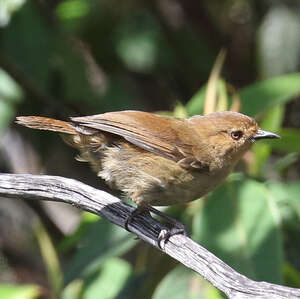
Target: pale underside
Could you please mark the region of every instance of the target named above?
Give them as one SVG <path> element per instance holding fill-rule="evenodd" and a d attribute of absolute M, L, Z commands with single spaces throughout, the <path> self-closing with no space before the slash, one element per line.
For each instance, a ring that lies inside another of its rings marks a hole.
<path fill-rule="evenodd" d="M 257 130 L 256 122 L 246 116 L 232 112 L 219 113 L 206 117 L 197 116 L 189 119 L 179 119 L 160 116 L 143 112 L 131 111 L 122 111 L 84 117 L 71 118 L 72 124 L 77 132 L 77 135 L 67 135 L 68 142 L 80 150 L 81 156 L 80 160 L 90 162 L 97 173 L 103 179 L 113 188 L 119 189 L 139 205 L 150 205 L 161 206 L 187 202 L 199 198 L 211 190 L 224 179 L 232 169 L 237 161 L 250 145 L 247 141 L 237 153 L 235 149 L 235 144 L 229 149 L 223 146 L 217 147 L 216 142 L 212 141 L 209 151 L 202 137 L 206 134 L 209 141 L 217 132 L 221 132 L 220 137 L 224 146 L 228 136 L 224 128 L 232 128 L 233 123 L 243 129 L 252 126 L 252 130 Z"/>
<path fill-rule="evenodd" d="M 72 137 L 72 145 L 76 147 L 80 150 L 81 154 L 78 160 L 89 162 L 98 174 L 111 188 L 121 190 L 138 205 L 166 206 L 191 201 L 199 198 L 214 188 L 217 182 L 222 181 L 228 174 L 232 167 L 225 168 L 220 171 L 212 173 L 205 169 L 187 169 L 180 166 L 180 164 L 162 156 L 154 154 L 127 142 L 119 137 L 113 137 L 113 140 L 108 141 L 111 136 L 99 133 L 95 136 L 86 136 L 82 135 L 72 136 L 66 136 L 69 144 Z M 80 144 L 80 148 L 73 143 Z M 210 178 L 213 174 L 214 179 Z"/>
<path fill-rule="evenodd" d="M 23 125 L 37 129 L 60 132 L 66 142 L 80 151 L 79 160 L 89 162 L 97 173 L 103 179 L 113 188 L 119 189 L 139 205 L 169 205 L 186 202 L 197 199 L 211 190 L 225 178 L 243 154 L 252 144 L 250 137 L 257 132 L 258 126 L 254 120 L 244 115 L 234 112 L 219 112 L 204 116 L 195 116 L 188 119 L 181 119 L 159 116 L 154 114 L 136 111 L 123 111 L 100 114 L 92 116 L 71 118 L 71 123 L 42 117 L 19 117 L 18 122 Z M 233 140 L 230 134 L 236 131 L 245 133 L 241 139 Z"/>

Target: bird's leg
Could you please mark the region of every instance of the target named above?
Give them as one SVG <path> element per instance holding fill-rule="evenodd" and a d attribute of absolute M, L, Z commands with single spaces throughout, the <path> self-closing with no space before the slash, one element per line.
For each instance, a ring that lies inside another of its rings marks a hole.
<path fill-rule="evenodd" d="M 139 206 L 134 210 L 128 216 L 125 221 L 125 229 L 129 231 L 130 231 L 128 227 L 129 223 L 131 222 L 133 218 L 140 214 L 145 213 L 150 213 L 151 212 L 166 220 L 166 222 L 174 226 L 170 229 L 166 230 L 166 229 L 161 230 L 158 236 L 158 245 L 160 249 L 163 249 L 161 245 L 162 240 L 163 241 L 167 241 L 168 238 L 176 234 L 183 234 L 187 236 L 188 236 L 188 234 L 185 228 L 184 224 L 160 211 L 152 207 L 153 206 Z"/>
<path fill-rule="evenodd" d="M 139 215 L 144 213 L 148 213 L 151 217 L 149 210 L 149 207 L 147 206 L 139 206 L 133 210 L 126 218 L 125 220 L 125 224 L 124 226 L 126 230 L 130 232 L 129 228 L 128 226 L 130 222 L 131 222 L 133 218 Z"/>
<path fill-rule="evenodd" d="M 151 206 L 148 206 L 148 210 L 154 214 L 155 214 L 164 219 L 170 224 L 173 225 L 173 229 L 172 227 L 170 231 L 171 235 L 170 236 L 175 234 L 179 234 L 181 233 L 185 235 L 189 235 L 188 234 L 185 228 L 184 224 L 177 220 L 160 211 L 156 209 Z"/>
<path fill-rule="evenodd" d="M 178 234 L 182 234 L 186 236 L 188 236 L 189 235 L 183 223 L 175 219 L 156 209 L 151 206 L 149 206 L 149 211 L 157 215 L 166 220 L 169 224 L 173 225 L 174 226 L 170 229 L 166 230 L 165 229 L 161 230 L 158 236 L 158 245 L 160 249 L 163 249 L 161 245 L 162 241 L 166 242 L 171 236 Z"/>

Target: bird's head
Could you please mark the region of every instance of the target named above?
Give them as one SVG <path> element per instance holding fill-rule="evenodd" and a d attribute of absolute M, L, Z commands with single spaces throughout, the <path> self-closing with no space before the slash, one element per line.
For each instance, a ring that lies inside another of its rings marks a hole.
<path fill-rule="evenodd" d="M 226 164 L 232 164 L 234 165 L 251 146 L 256 140 L 271 138 L 281 138 L 277 134 L 260 129 L 256 121 L 252 118 L 240 113 L 229 111 L 225 111 L 221 112 L 217 112 L 202 116 L 196 116 L 189 119 L 201 141 L 201 147 L 207 154 L 208 158 L 215 163 L 217 168 L 222 167 Z M 198 152 L 201 156 L 201 151 Z"/>

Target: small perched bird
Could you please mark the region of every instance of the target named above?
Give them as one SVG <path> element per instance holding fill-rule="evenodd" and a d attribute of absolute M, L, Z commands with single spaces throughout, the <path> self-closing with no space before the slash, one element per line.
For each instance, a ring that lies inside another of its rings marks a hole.
<path fill-rule="evenodd" d="M 254 119 L 240 113 L 228 111 L 217 112 L 202 116 L 195 116 L 185 119 L 164 116 L 138 111 L 122 111 L 82 117 L 72 117 L 68 122 L 37 116 L 22 116 L 17 118 L 17 123 L 35 129 L 55 131 L 60 133 L 66 143 L 78 149 L 80 153 L 76 160 L 89 162 L 98 175 L 111 187 L 122 191 L 136 203 L 138 207 L 127 220 L 126 228 L 132 217 L 146 210 L 162 214 L 150 206 L 165 206 L 192 201 L 201 197 L 216 187 L 219 183 L 223 181 L 246 151 L 250 148 L 254 141 L 265 138 L 281 138 L 277 134 L 261 130 Z M 183 226 L 174 221 L 175 229 L 174 233 L 182 231 Z"/>

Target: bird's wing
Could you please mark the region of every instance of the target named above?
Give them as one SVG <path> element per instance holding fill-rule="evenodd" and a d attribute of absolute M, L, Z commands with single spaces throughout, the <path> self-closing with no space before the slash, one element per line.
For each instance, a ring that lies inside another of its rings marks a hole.
<path fill-rule="evenodd" d="M 136 111 L 122 111 L 120 112 L 113 112 L 91 116 L 71 118 L 71 121 L 80 126 L 92 128 L 121 136 L 129 142 L 145 150 L 150 151 L 177 162 L 183 167 L 189 168 L 187 167 L 199 168 L 199 162 L 193 156 L 191 144 L 188 139 L 188 136 L 193 134 L 187 135 L 188 125 L 184 119 L 178 119 L 169 117 L 165 117 L 149 113 Z"/>

